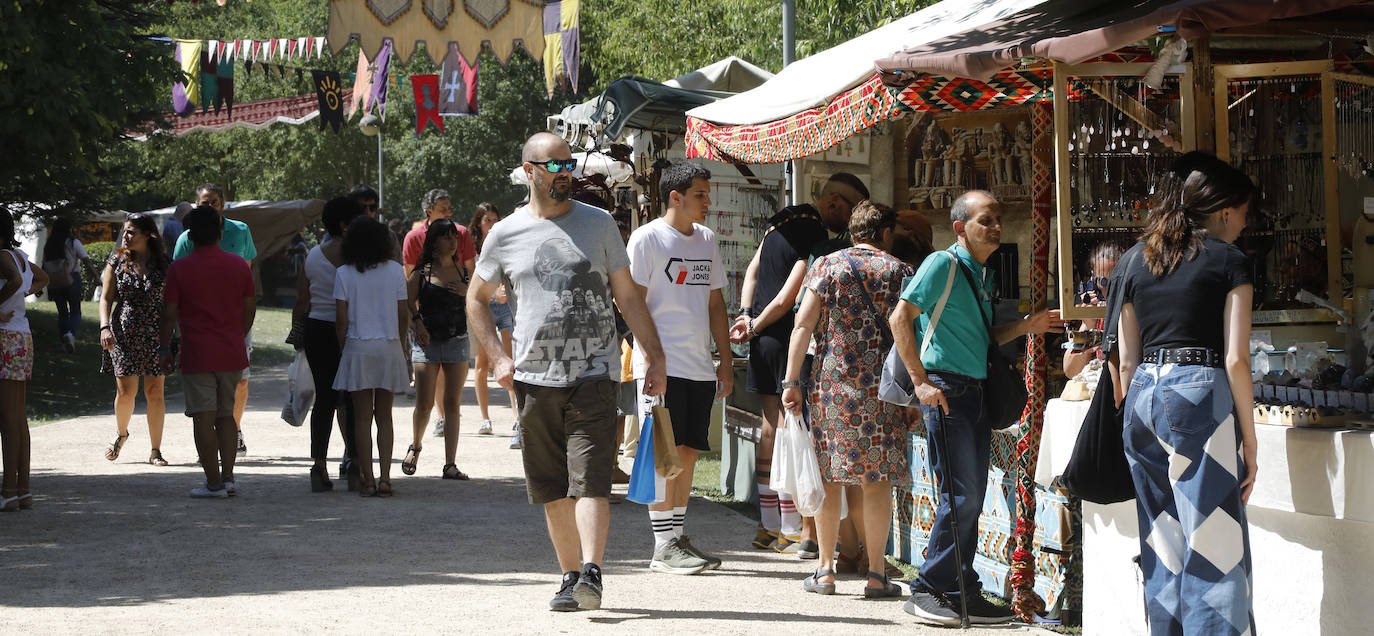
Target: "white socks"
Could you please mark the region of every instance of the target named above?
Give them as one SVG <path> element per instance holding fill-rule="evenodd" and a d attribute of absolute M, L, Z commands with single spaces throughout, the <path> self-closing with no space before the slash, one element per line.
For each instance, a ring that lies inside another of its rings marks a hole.
<path fill-rule="evenodd" d="M 778 498 L 781 521 L 781 530 L 783 535 L 788 538 L 794 540 L 800 536 L 802 527 L 802 518 L 796 508 L 795 503 L 791 495 L 779 493 Z"/>
<path fill-rule="evenodd" d="M 757 484 L 759 500 L 760 516 L 760 523 L 767 530 L 774 533 L 778 533 L 782 523 L 779 508 L 779 494 L 764 484 Z"/>
<path fill-rule="evenodd" d="M 686 506 L 676 507 L 672 510 L 673 530 L 675 537 L 681 538 L 684 533 Z"/>
<path fill-rule="evenodd" d="M 655 542 L 655 552 L 659 551 L 678 535 L 675 530 L 674 511 L 664 511 L 648 510 Z"/>

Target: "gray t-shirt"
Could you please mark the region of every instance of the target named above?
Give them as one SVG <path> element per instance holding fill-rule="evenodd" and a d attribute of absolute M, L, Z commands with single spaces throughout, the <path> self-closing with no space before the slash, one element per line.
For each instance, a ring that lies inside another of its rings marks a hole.
<path fill-rule="evenodd" d="M 484 281 L 505 283 L 515 322 L 512 336 L 516 381 L 540 386 L 567 387 L 584 380 L 606 378 L 619 374 L 619 349 L 608 274 L 628 267 L 629 260 L 617 226 L 608 212 L 574 201 L 570 212 L 553 219 L 540 219 L 523 207 L 493 226 L 476 263 L 476 272 Z"/>

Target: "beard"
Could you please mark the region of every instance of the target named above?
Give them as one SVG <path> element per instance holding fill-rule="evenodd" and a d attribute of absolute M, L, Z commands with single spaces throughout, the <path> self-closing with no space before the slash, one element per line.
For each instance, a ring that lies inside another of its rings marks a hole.
<path fill-rule="evenodd" d="M 549 195 L 551 199 L 557 202 L 563 202 L 569 200 L 572 195 L 572 184 L 567 181 L 554 181 L 549 188 Z"/>

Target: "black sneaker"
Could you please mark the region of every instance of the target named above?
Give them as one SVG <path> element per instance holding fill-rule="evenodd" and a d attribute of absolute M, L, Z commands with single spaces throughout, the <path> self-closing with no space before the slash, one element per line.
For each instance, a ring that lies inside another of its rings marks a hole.
<path fill-rule="evenodd" d="M 550 609 L 553 611 L 576 611 L 579 607 L 578 603 L 574 598 L 574 588 L 579 580 L 579 572 L 575 571 L 564 572 L 562 584 L 558 592 L 550 602 Z"/>
<path fill-rule="evenodd" d="M 589 563 L 584 565 L 573 589 L 572 594 L 578 607 L 582 609 L 599 609 L 601 605 L 602 591 L 602 572 L 600 566 Z"/>
<path fill-rule="evenodd" d="M 924 589 L 918 588 L 913 588 L 913 592 L 902 608 L 905 612 L 914 616 L 920 621 L 929 624 L 943 626 L 960 626 L 960 621 L 957 606 L 953 604 L 947 596 Z"/>
<path fill-rule="evenodd" d="M 804 539 L 798 545 L 797 555 L 800 560 L 813 560 L 818 559 L 819 553 L 819 547 L 816 541 L 808 539 Z"/>
<path fill-rule="evenodd" d="M 247 449 L 244 440 L 243 434 L 240 430 L 237 434 L 237 441 L 236 456 L 245 456 L 247 453 Z"/>
<path fill-rule="evenodd" d="M 1004 607 L 991 602 L 980 593 L 970 594 L 967 605 L 970 623 L 975 624 L 1001 624 L 1011 622 L 1015 617 L 1014 612 L 1008 607 Z M 957 600 L 955 606 L 957 609 Z"/>

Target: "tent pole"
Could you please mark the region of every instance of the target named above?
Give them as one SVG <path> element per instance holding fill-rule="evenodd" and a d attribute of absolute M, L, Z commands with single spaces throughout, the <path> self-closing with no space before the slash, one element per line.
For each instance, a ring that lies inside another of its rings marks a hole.
<path fill-rule="evenodd" d="M 383 158 L 382 133 L 379 129 L 377 136 L 378 176 L 377 193 L 378 191 L 378 209 L 384 209 L 383 196 Z"/>
<path fill-rule="evenodd" d="M 795 61 L 795 0 L 782 0 L 782 14 L 783 64 L 784 68 Z M 789 205 L 796 205 L 800 200 L 800 181 L 799 176 L 800 160 L 793 159 L 788 162 L 785 170 L 787 194 L 786 198 Z"/>

